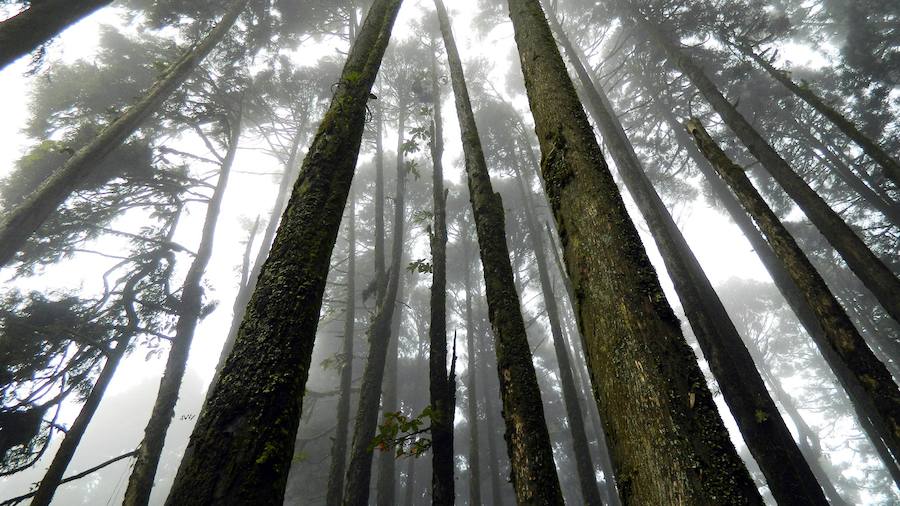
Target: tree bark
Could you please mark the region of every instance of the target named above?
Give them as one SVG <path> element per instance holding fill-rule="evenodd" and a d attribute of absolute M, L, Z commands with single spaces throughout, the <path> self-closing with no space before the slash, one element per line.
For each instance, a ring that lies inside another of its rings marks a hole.
<path fill-rule="evenodd" d="M 686 75 L 752 154 L 795 202 L 846 262 L 850 268 L 873 294 L 891 317 L 900 323 L 900 281 L 890 270 L 865 244 L 842 219 L 790 166 L 725 97 L 701 67 L 696 64 L 667 34 L 663 27 L 650 23 L 640 13 L 628 7 L 630 14 L 649 40 L 665 52 L 674 65 Z"/>
<path fill-rule="evenodd" d="M 0 267 L 7 265 L 28 239 L 83 181 L 87 180 L 95 171 L 99 163 L 139 128 L 190 75 L 193 71 L 227 34 L 238 17 L 244 10 L 249 0 L 233 0 L 221 20 L 200 43 L 189 50 L 177 61 L 173 63 L 139 101 L 102 130 L 92 142 L 80 149 L 34 191 L 18 206 L 6 214 L 0 222 Z"/>
<path fill-rule="evenodd" d="M 767 239 L 773 250 L 783 263 L 817 317 L 827 339 L 816 343 L 826 356 L 833 352 L 849 369 L 851 375 L 836 373 L 851 397 L 863 395 L 857 401 L 877 428 L 878 434 L 896 458 L 900 449 L 900 391 L 886 368 L 875 356 L 854 327 L 846 313 L 828 289 L 824 281 L 787 231 L 753 186 L 743 169 L 734 164 L 710 137 L 697 119 L 691 119 L 687 124 L 688 131 L 693 135 L 698 146 L 721 177 L 726 182 Z"/>
<path fill-rule="evenodd" d="M 759 466 L 776 501 L 783 504 L 827 505 L 826 498 L 770 396 L 750 354 L 713 287 L 680 231 L 650 181 L 607 97 L 593 81 L 555 17 L 551 15 L 549 19 L 578 77 L 592 116 L 599 129 L 623 181 L 645 220 L 657 245 L 695 335 L 748 448 Z"/>
<path fill-rule="evenodd" d="M 111 0 L 42 0 L 30 4 L 28 9 L 0 22 L 0 70 L 19 58 L 37 49 L 68 27 L 101 8 L 111 3 Z"/>
<path fill-rule="evenodd" d="M 370 346 L 367 363 L 364 370 L 359 402 L 356 418 L 343 500 L 344 506 L 364 506 L 368 504 L 372 468 L 373 452 L 370 446 L 376 434 L 379 408 L 388 352 L 390 348 L 393 315 L 397 305 L 400 275 L 405 268 L 402 263 L 405 215 L 406 169 L 404 162 L 403 145 L 407 105 L 401 102 L 398 130 L 397 188 L 394 203 L 394 217 L 392 253 L 391 257 L 392 263 L 388 276 L 388 285 L 383 299 L 368 331 Z"/>
<path fill-rule="evenodd" d="M 447 367 L 446 292 L 447 245 L 446 195 L 444 190 L 442 158 L 443 152 L 443 124 L 440 109 L 441 103 L 437 72 L 437 57 L 433 56 L 431 73 L 433 105 L 433 116 L 430 147 L 433 166 L 432 194 L 434 222 L 430 240 L 432 259 L 432 283 L 430 294 L 429 359 L 429 391 L 433 415 L 431 420 L 432 478 L 432 501 L 433 505 L 452 506 L 455 502 L 453 419 L 455 407 L 453 401 L 455 387 L 448 375 Z"/>
<path fill-rule="evenodd" d="M 330 260 L 348 195 L 365 124 L 367 103 L 402 0 L 375 0 L 348 57 L 336 93 L 312 143 L 267 260 L 261 272 L 233 350 L 197 422 L 166 504 L 281 504 L 289 470 Z"/>
<path fill-rule="evenodd" d="M 155 403 L 144 432 L 144 437 L 137 451 L 136 458 L 123 501 L 123 506 L 144 506 L 148 504 L 166 437 L 175 409 L 195 331 L 203 308 L 203 292 L 202 279 L 212 254 L 217 223 L 229 177 L 238 148 L 242 122 L 242 104 L 229 121 L 230 135 L 227 152 L 222 162 L 218 182 L 208 203 L 199 246 L 187 273 L 178 305 L 178 319 L 176 323 L 176 333 L 173 340 Z"/>
<path fill-rule="evenodd" d="M 864 153 L 881 167 L 885 178 L 890 180 L 896 188 L 900 189 L 900 163 L 892 157 L 874 140 L 868 137 L 846 117 L 837 110 L 829 105 L 821 98 L 807 85 L 799 85 L 792 80 L 790 73 L 776 68 L 768 61 L 746 44 L 732 44 L 744 55 L 753 61 L 778 82 L 825 117 L 850 139 L 862 149 Z"/>
<path fill-rule="evenodd" d="M 518 502 L 526 504 L 559 504 L 563 503 L 544 416 L 540 393 L 517 294 L 515 289 L 506 241 L 504 211 L 500 195 L 493 191 L 469 98 L 459 54 L 452 34 L 448 15 L 441 0 L 435 1 L 448 59 L 458 118 L 460 123 L 469 191 L 483 266 L 490 320 L 494 332 L 503 411 L 507 429 L 505 437 L 512 468 L 512 481 Z"/>
<path fill-rule="evenodd" d="M 345 309 L 344 336 L 342 355 L 343 356 L 340 381 L 340 396 L 337 409 L 337 422 L 335 435 L 331 453 L 331 464 L 327 487 L 326 506 L 336 506 L 340 504 L 343 488 L 343 482 L 346 466 L 348 439 L 350 428 L 350 410 L 354 346 L 355 309 L 356 299 L 355 276 L 356 239 L 355 230 L 355 201 L 351 194 L 349 204 L 347 225 L 348 257 L 346 280 L 347 299 Z"/>
<path fill-rule="evenodd" d="M 596 400 L 611 443 L 611 451 L 623 503 L 658 504 L 698 503 L 759 504 L 763 502 L 750 476 L 733 447 L 693 353 L 683 338 L 679 323 L 666 300 L 655 273 L 611 175 L 578 98 L 538 0 L 508 0 L 526 86 L 542 154 L 541 166 L 549 201 L 556 220 L 568 271 L 576 294 L 578 322 L 584 339 Z"/>

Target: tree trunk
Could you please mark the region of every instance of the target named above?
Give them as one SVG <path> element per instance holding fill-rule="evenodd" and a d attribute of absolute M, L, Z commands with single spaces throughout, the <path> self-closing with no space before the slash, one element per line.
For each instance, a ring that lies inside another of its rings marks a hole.
<path fill-rule="evenodd" d="M 178 305 L 178 317 L 175 334 L 160 385 L 157 397 L 144 433 L 144 437 L 137 451 L 136 460 L 125 493 L 123 506 L 143 506 L 148 504 L 166 437 L 175 409 L 195 331 L 203 308 L 203 292 L 202 279 L 212 254 L 216 228 L 231 169 L 237 152 L 242 122 L 242 105 L 239 104 L 228 125 L 230 132 L 227 152 L 222 162 L 218 182 L 208 203 L 199 246 L 187 273 Z"/>
<path fill-rule="evenodd" d="M 517 294 L 513 282 L 513 275 L 506 241 L 504 211 L 500 195 L 493 191 L 476 126 L 458 52 L 451 30 L 449 18 L 441 0 L 435 0 L 450 69 L 451 79 L 461 131 L 468 185 L 483 266 L 490 320 L 494 332 L 503 411 L 507 429 L 505 437 L 511 462 L 513 487 L 519 503 L 538 504 L 559 504 L 563 503 L 544 416 L 540 393 Z"/>
<path fill-rule="evenodd" d="M 579 78 L 582 91 L 588 98 L 589 110 L 600 131 L 622 179 L 645 220 L 657 245 L 695 335 L 726 402 L 750 451 L 764 475 L 774 498 L 781 504 L 827 505 L 826 498 L 771 398 L 751 356 L 728 314 L 689 246 L 650 181 L 608 99 L 592 80 L 555 17 L 551 15 L 549 19 Z"/>
<path fill-rule="evenodd" d="M 219 358 L 211 384 L 216 384 L 222 369 L 233 348 L 237 334 L 246 312 L 247 306 L 254 291 L 261 271 L 270 250 L 270 246 L 274 238 L 292 186 L 296 179 L 296 157 L 305 128 L 305 124 L 298 129 L 293 139 L 288 159 L 285 165 L 275 200 L 251 270 L 245 282 L 241 284 L 233 306 L 233 314 L 232 321 Z"/>
<path fill-rule="evenodd" d="M 340 396 L 337 409 L 337 420 L 336 431 L 331 453 L 331 467 L 327 485 L 326 506 L 336 506 L 340 504 L 343 488 L 343 479 L 345 475 L 350 417 L 350 410 L 354 346 L 355 308 L 356 299 L 355 276 L 356 237 L 355 232 L 355 201 L 351 194 L 349 204 L 347 225 L 348 257 L 346 280 L 347 300 L 345 308 L 344 339 L 342 353 L 342 362 L 340 384 Z"/>
<path fill-rule="evenodd" d="M 692 82 L 752 154 L 804 212 L 809 219 L 837 251 L 863 283 L 876 297 L 890 316 L 900 323 L 900 281 L 872 252 L 841 218 L 790 166 L 721 93 L 715 84 L 697 64 L 668 36 L 662 27 L 652 24 L 635 11 L 630 11 L 636 22 L 643 30 L 645 37 L 657 45 L 668 57 Z"/>
<path fill-rule="evenodd" d="M 194 46 L 166 70 L 162 76 L 147 92 L 140 101 L 131 107 L 102 130 L 92 142 L 80 149 L 34 191 L 19 205 L 4 216 L 0 225 L 0 267 L 7 265 L 28 239 L 80 184 L 91 176 L 100 162 L 137 130 L 190 75 L 193 71 L 227 34 L 238 17 L 245 8 L 249 0 L 233 0 L 221 20 L 198 45 Z"/>
<path fill-rule="evenodd" d="M 401 103 L 398 129 L 397 176 L 397 187 L 394 202 L 394 225 L 391 264 L 387 289 L 368 332 L 370 345 L 367 363 L 364 370 L 358 409 L 356 416 L 351 454 L 347 473 L 343 504 L 347 506 L 364 506 L 368 504 L 372 466 L 373 452 L 370 446 L 376 434 L 379 408 L 387 358 L 390 347 L 393 315 L 397 305 L 400 275 L 405 268 L 402 264 L 405 211 L 406 172 L 402 147 L 403 143 L 406 117 L 406 104 Z"/>
<path fill-rule="evenodd" d="M 873 160 L 882 168 L 885 178 L 893 182 L 894 186 L 900 190 L 900 163 L 892 157 L 874 140 L 868 137 L 847 118 L 837 110 L 825 103 L 809 86 L 796 84 L 792 79 L 789 72 L 777 69 L 768 61 L 748 46 L 743 44 L 733 44 L 741 53 L 755 62 L 773 78 L 825 117 L 850 139 L 860 147 L 867 156 Z"/>
<path fill-rule="evenodd" d="M 833 353 L 849 368 L 851 375 L 836 373 L 851 397 L 862 395 L 857 401 L 877 428 L 879 435 L 896 459 L 900 450 L 900 391 L 885 366 L 877 359 L 854 327 L 846 313 L 828 289 L 824 281 L 787 231 L 753 186 L 743 169 L 732 163 L 710 137 L 697 119 L 691 119 L 687 125 L 698 146 L 722 178 L 730 187 L 783 263 L 815 313 L 824 332 L 826 341 L 816 343 L 824 354 Z"/>
<path fill-rule="evenodd" d="M 470 272 L 469 235 L 463 228 L 465 236 L 461 239 L 464 257 L 463 270 L 465 297 L 465 318 L 467 349 L 467 417 L 469 425 L 468 463 L 469 505 L 481 505 L 481 470 L 479 446 L 479 426 L 477 381 L 478 357 L 475 342 L 475 333 L 472 309 L 471 278 Z"/>
<path fill-rule="evenodd" d="M 95 11 L 111 3 L 111 0 L 42 0 L 30 4 L 28 9 L 0 22 L 0 70 L 19 58 L 37 49 L 71 25 L 86 17 Z"/>
<path fill-rule="evenodd" d="M 161 255 L 157 255 L 131 276 L 125 284 L 122 292 L 123 304 L 128 322 L 127 326 L 115 341 L 115 348 L 107 352 L 107 360 L 73 424 L 67 431 L 59 448 L 33 496 L 31 504 L 35 506 L 48 506 L 61 482 L 64 473 L 75 453 L 81 440 L 100 404 L 121 360 L 124 356 L 139 324 L 138 316 L 134 308 L 135 300 L 134 294 L 136 285 L 146 277 L 158 266 Z"/>
<path fill-rule="evenodd" d="M 542 153 L 542 168 L 546 192 L 557 223 L 569 275 L 576 293 L 578 322 L 584 339 L 596 400 L 608 433 L 622 502 L 641 504 L 762 504 L 762 500 L 750 476 L 733 447 L 696 360 L 681 333 L 680 324 L 671 309 L 611 175 L 578 98 L 538 0 L 508 0 L 529 100 Z"/>
<path fill-rule="evenodd" d="M 541 289 L 550 326 L 554 349 L 560 373 L 560 380 L 568 424 L 572 441 L 572 445 L 583 503 L 587 505 L 601 505 L 602 503 L 586 434 L 583 414 L 578 400 L 580 396 L 575 383 L 567 342 L 562 332 L 556 294 L 553 293 L 541 230 L 533 213 L 534 206 L 530 191 L 526 190 L 522 176 L 517 165 L 515 168 L 517 184 L 523 200 L 527 229 L 535 255 Z"/>
<path fill-rule="evenodd" d="M 432 283 L 430 294 L 429 359 L 429 385 L 430 401 L 433 412 L 430 431 L 432 440 L 432 501 L 433 505 L 452 506 L 455 502 L 453 418 L 455 407 L 453 401 L 455 385 L 449 380 L 447 368 L 446 291 L 446 253 L 447 235 L 446 212 L 446 195 L 444 190 L 442 161 L 443 149 L 443 126 L 440 108 L 441 104 L 436 56 L 432 56 L 432 77 L 433 116 L 430 147 L 433 166 L 433 206 L 434 224 L 430 239 L 432 258 Z"/>
<path fill-rule="evenodd" d="M 703 174 L 717 200 L 724 206 L 727 212 L 748 240 L 778 289 L 804 328 L 815 343 L 827 343 L 827 337 L 814 311 L 786 268 L 736 199 L 682 127 L 668 107 L 662 105 L 657 107 L 657 112 L 667 123 L 674 133 L 676 140 L 686 151 Z M 879 435 L 867 422 L 868 416 L 864 400 L 865 394 L 858 388 L 854 388 L 857 384 L 851 379 L 841 382 L 847 390 L 855 412 L 863 430 L 878 450 L 884 463 L 896 482 L 900 485 L 900 468 L 890 454 L 879 450 L 884 447 Z M 852 374 L 836 353 L 827 346 L 818 346 L 825 360 L 838 378 L 852 378 Z"/>
<path fill-rule="evenodd" d="M 308 153 L 266 262 L 262 270 L 232 352 L 197 422 L 166 504 L 281 504 L 293 449 L 330 260 L 352 180 L 365 123 L 367 103 L 402 0 L 375 0 L 350 52 L 338 87 Z"/>

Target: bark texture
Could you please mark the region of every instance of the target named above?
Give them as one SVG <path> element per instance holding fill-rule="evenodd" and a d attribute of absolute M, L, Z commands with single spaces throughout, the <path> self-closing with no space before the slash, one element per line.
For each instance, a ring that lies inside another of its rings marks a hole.
<path fill-rule="evenodd" d="M 592 116 L 599 129 L 624 183 L 645 220 L 658 247 L 696 338 L 721 389 L 726 402 L 737 423 L 745 442 L 764 475 L 774 498 L 781 504 L 827 505 L 824 494 L 770 396 L 750 354 L 713 287 L 667 209 L 652 185 L 608 99 L 587 72 L 579 56 L 554 16 L 549 16 L 550 21 L 578 77 Z"/>
<path fill-rule="evenodd" d="M 629 13 L 647 38 L 662 50 L 676 67 L 688 77 L 709 103 L 752 154 L 795 202 L 846 262 L 852 271 L 875 296 L 886 311 L 895 320 L 900 322 L 900 281 L 890 270 L 865 244 L 842 219 L 790 166 L 725 97 L 703 69 L 693 61 L 663 28 L 646 20 L 640 13 L 629 7 Z"/>
<path fill-rule="evenodd" d="M 0 22 L 0 70 L 17 59 L 34 51 L 73 24 L 97 10 L 111 3 L 112 0 L 43 0 L 29 4 L 29 8 L 7 19 Z"/>
<path fill-rule="evenodd" d="M 753 186 L 743 169 L 732 162 L 711 138 L 697 119 L 691 119 L 687 124 L 688 131 L 693 135 L 698 146 L 721 177 L 729 186 L 764 235 L 775 253 L 783 263 L 815 314 L 823 330 L 826 341 L 816 343 L 826 357 L 834 352 L 851 372 L 852 377 L 835 372 L 851 397 L 856 397 L 871 421 L 879 430 L 879 435 L 896 458 L 900 444 L 900 390 L 884 365 L 879 361 L 859 334 L 847 315 L 803 252 Z"/>
<path fill-rule="evenodd" d="M 227 34 L 238 17 L 245 8 L 249 0 L 233 0 L 229 5 L 225 15 L 201 42 L 189 50 L 165 71 L 162 76 L 139 101 L 102 130 L 92 142 L 80 149 L 34 191 L 18 206 L 5 215 L 0 222 L 0 268 L 8 264 L 26 241 L 81 183 L 90 178 L 100 161 L 132 135 L 190 75 L 193 71 Z"/>
<path fill-rule="evenodd" d="M 490 322 L 495 336 L 497 361 L 506 430 L 505 437 L 512 467 L 511 480 L 519 503 L 551 505 L 563 503 L 544 416 L 540 393 L 513 278 L 506 241 L 504 211 L 501 196 L 493 191 L 469 98 L 460 58 L 452 33 L 449 18 L 441 0 L 435 0 L 450 69 L 451 79 L 461 131 L 468 185 L 483 266 Z"/>
<path fill-rule="evenodd" d="M 556 220 L 568 272 L 577 298 L 577 315 L 586 350 L 596 400 L 606 428 L 622 502 L 628 504 L 762 504 L 762 500 L 750 476 L 733 447 L 692 352 L 684 340 L 679 323 L 664 296 L 657 277 L 628 214 L 572 84 L 538 0 L 508 0 L 526 86 L 542 154 L 541 168 L 548 198 Z"/>
<path fill-rule="evenodd" d="M 281 504 L 289 470 L 329 264 L 348 195 L 365 124 L 366 106 L 401 3 L 397 0 L 375 0 L 348 57 L 334 96 L 312 143 L 267 260 L 264 265 L 232 352 L 199 418 L 166 504 Z"/>

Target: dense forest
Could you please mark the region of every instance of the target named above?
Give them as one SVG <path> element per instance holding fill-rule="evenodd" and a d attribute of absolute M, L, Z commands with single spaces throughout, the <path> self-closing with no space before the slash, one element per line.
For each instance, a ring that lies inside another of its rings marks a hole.
<path fill-rule="evenodd" d="M 900 2 L 893 0 L 141 0 L 0 0 L 0 88 L 5 98 L 0 140 L 0 505 L 512 505 L 900 505 Z"/>

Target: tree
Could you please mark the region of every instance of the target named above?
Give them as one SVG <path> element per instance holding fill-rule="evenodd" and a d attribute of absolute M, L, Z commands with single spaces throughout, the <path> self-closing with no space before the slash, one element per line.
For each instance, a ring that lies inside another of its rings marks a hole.
<path fill-rule="evenodd" d="M 509 5 L 525 83 L 543 158 L 541 166 L 548 199 L 555 216 L 567 267 L 578 301 L 577 315 L 584 339 L 597 402 L 611 443 L 611 450 L 623 502 L 669 503 L 682 501 L 695 502 L 762 503 L 755 486 L 733 448 L 691 350 L 684 341 L 677 318 L 672 313 L 634 227 L 629 218 L 568 74 L 538 0 L 509 0 Z"/>
<path fill-rule="evenodd" d="M 329 260 L 347 198 L 365 123 L 366 107 L 400 4 L 400 0 L 375 0 L 350 53 L 329 108 L 312 143 L 267 260 L 264 265 L 232 352 L 199 418 L 167 503 L 230 504 L 255 501 L 278 503 L 282 498 L 307 376 Z"/>
<path fill-rule="evenodd" d="M 495 336 L 498 373 L 500 379 L 503 413 L 507 428 L 506 441 L 512 467 L 512 480 L 517 499 L 521 503 L 562 504 L 562 497 L 555 468 L 537 382 L 518 298 L 514 284 L 505 235 L 503 205 L 499 194 L 494 193 L 484 157 L 459 55 L 452 33 L 449 18 L 441 0 L 435 0 L 448 59 L 457 112 L 461 129 L 468 185 L 484 272 L 491 325 Z"/>

